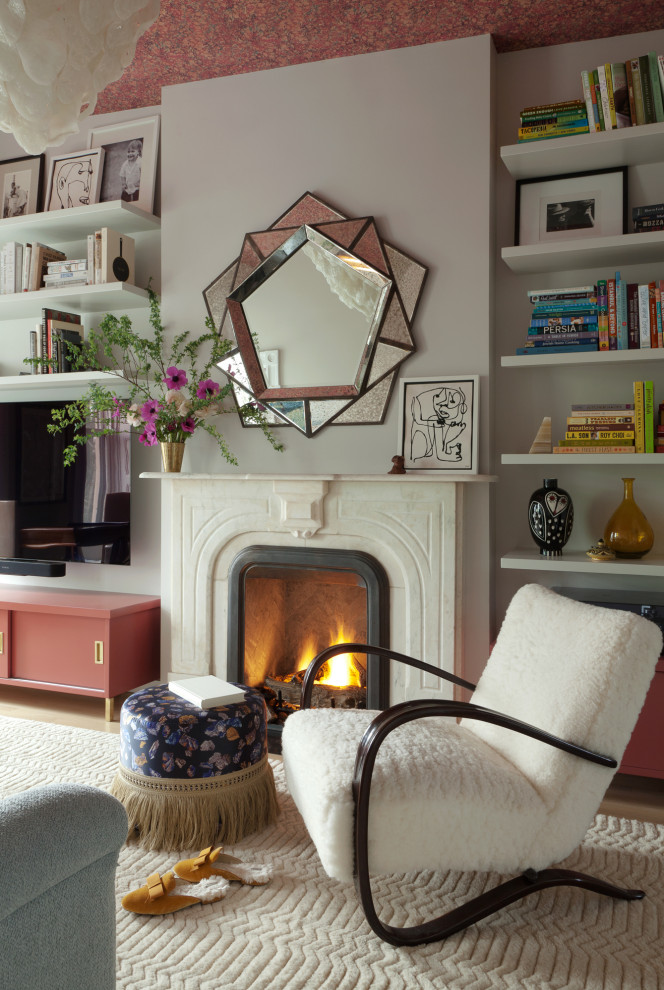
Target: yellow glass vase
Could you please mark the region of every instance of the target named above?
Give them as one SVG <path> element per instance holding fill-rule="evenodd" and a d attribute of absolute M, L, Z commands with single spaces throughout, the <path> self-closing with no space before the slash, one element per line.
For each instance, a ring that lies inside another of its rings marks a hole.
<path fill-rule="evenodd" d="M 623 478 L 624 490 L 623 500 L 609 519 L 604 532 L 604 540 L 607 546 L 615 552 L 618 557 L 631 558 L 638 558 L 650 551 L 654 542 L 654 535 L 653 530 L 645 516 L 634 500 L 633 489 L 634 478 Z"/>
<path fill-rule="evenodd" d="M 185 443 L 183 442 L 165 441 L 160 443 L 162 457 L 163 469 L 165 473 L 173 473 L 180 472 L 184 453 Z"/>

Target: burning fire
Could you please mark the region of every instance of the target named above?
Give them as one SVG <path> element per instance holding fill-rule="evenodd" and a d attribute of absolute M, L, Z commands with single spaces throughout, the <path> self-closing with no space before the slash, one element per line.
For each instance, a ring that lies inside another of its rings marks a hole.
<path fill-rule="evenodd" d="M 319 676 L 326 669 L 323 667 L 316 682 L 316 684 L 324 684 L 331 687 L 361 687 L 360 676 L 350 654 L 341 654 L 327 661 L 327 672 L 324 676 Z M 298 670 L 306 669 L 315 656 L 321 651 L 322 647 L 317 647 L 311 637 L 304 645 L 298 662 Z M 352 642 L 354 637 L 345 631 L 341 624 L 337 628 L 336 638 L 331 636 L 327 644 L 329 646 L 345 642 Z"/>

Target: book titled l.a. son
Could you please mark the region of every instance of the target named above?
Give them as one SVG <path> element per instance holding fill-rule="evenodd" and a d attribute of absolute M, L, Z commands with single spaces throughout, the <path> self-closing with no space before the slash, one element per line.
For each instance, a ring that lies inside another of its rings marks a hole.
<path fill-rule="evenodd" d="M 168 687 L 171 692 L 176 694 L 192 704 L 203 709 L 223 706 L 229 704 L 239 703 L 245 700 L 245 690 L 230 682 L 221 679 L 213 675 L 187 677 L 179 680 L 169 681 Z"/>

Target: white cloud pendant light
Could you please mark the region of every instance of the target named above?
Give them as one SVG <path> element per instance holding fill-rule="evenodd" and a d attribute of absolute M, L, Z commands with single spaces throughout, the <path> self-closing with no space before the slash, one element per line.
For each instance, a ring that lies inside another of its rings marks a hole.
<path fill-rule="evenodd" d="M 159 0 L 0 0 L 0 129 L 13 134 L 20 145 L 30 154 L 39 154 L 48 146 L 58 146 L 70 135 L 79 131 L 79 121 L 94 111 L 98 93 L 119 77 L 134 58 L 137 39 L 159 16 Z"/>

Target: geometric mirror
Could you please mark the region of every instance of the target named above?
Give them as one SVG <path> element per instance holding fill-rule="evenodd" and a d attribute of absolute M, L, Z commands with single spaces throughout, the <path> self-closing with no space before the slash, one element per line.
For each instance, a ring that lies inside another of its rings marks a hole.
<path fill-rule="evenodd" d="M 271 425 L 292 425 L 311 438 L 324 426 L 382 423 L 400 365 L 415 350 L 411 327 L 427 272 L 425 267 L 381 239 L 373 217 L 350 219 L 308 192 L 269 228 L 246 235 L 240 256 L 203 291 L 208 312 L 217 330 L 236 346 L 218 367 L 230 380 L 243 425 L 250 425 L 241 414 L 245 405 L 262 405 Z"/>

